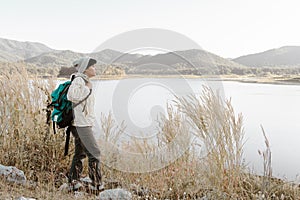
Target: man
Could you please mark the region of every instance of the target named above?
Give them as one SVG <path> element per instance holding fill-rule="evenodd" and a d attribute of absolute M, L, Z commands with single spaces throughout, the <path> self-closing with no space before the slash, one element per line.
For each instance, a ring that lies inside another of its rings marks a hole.
<path fill-rule="evenodd" d="M 94 125 L 95 118 L 94 111 L 94 97 L 92 91 L 92 85 L 89 79 L 97 74 L 96 73 L 94 65 L 96 64 L 96 60 L 89 57 L 84 57 L 73 62 L 73 65 L 77 71 L 77 73 L 73 74 L 75 77 L 68 91 L 67 97 L 71 102 L 75 104 L 82 101 L 84 101 L 74 108 L 74 120 L 71 129 L 71 131 L 75 139 L 75 152 L 71 166 L 69 176 L 69 182 L 73 190 L 78 190 L 82 185 L 79 180 L 80 179 L 80 175 L 83 169 L 83 165 L 82 161 L 87 155 L 88 159 L 88 164 L 89 176 L 92 181 L 91 185 L 88 186 L 92 190 L 100 190 L 104 188 L 101 181 L 100 158 L 100 151 L 94 136 L 92 129 Z"/>

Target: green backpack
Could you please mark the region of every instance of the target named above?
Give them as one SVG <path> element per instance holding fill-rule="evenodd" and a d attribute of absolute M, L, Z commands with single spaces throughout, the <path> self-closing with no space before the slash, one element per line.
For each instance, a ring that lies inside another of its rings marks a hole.
<path fill-rule="evenodd" d="M 68 149 L 70 137 L 70 128 L 72 125 L 73 119 L 74 121 L 73 109 L 87 99 L 91 93 L 86 97 L 78 103 L 74 104 L 70 101 L 67 99 L 67 95 L 69 88 L 72 83 L 72 81 L 76 78 L 74 74 L 70 80 L 60 84 L 51 94 L 51 97 L 52 101 L 48 106 L 48 108 L 52 107 L 53 109 L 51 116 L 51 117 L 53 124 L 53 130 L 55 135 L 56 133 L 56 126 L 59 128 L 66 128 L 67 126 L 66 134 L 65 155 L 69 154 L 68 153 Z"/>
<path fill-rule="evenodd" d="M 67 98 L 67 93 L 72 81 L 73 80 L 70 81 L 70 80 L 60 84 L 51 94 L 52 101 L 50 105 L 48 105 L 53 107 L 53 112 L 52 110 L 51 118 L 55 125 L 55 122 L 59 128 L 64 128 L 71 125 L 72 121 L 73 121 L 72 102 L 70 102 Z"/>

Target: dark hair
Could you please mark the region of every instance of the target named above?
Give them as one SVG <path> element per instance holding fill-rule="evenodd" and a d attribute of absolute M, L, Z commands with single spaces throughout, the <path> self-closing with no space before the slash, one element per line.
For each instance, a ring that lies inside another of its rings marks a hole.
<path fill-rule="evenodd" d="M 98 62 L 94 59 L 92 58 L 90 59 L 89 60 L 89 61 L 87 65 L 86 69 L 91 66 L 92 66 Z"/>

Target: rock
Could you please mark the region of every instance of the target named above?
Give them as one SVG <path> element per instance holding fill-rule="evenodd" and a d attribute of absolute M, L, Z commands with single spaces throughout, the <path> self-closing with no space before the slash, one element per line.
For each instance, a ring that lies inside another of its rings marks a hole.
<path fill-rule="evenodd" d="M 37 199 L 31 198 L 26 198 L 22 196 L 17 199 L 15 200 L 35 200 Z"/>
<path fill-rule="evenodd" d="M 0 176 L 4 176 L 5 177 L 7 181 L 20 184 L 25 184 L 26 182 L 26 178 L 23 171 L 20 170 L 15 167 L 11 166 L 5 166 L 0 164 Z"/>
<path fill-rule="evenodd" d="M 59 188 L 58 190 L 64 192 L 68 192 L 70 191 L 70 187 L 68 183 L 63 183 Z M 88 177 L 83 177 L 85 178 L 80 178 L 80 182 L 84 185 L 88 185 L 92 183 L 92 180 Z"/>
<path fill-rule="evenodd" d="M 109 189 L 111 190 L 106 190 L 100 193 L 98 197 L 97 196 L 96 200 L 130 200 L 132 199 L 132 195 L 129 191 L 122 189 Z"/>

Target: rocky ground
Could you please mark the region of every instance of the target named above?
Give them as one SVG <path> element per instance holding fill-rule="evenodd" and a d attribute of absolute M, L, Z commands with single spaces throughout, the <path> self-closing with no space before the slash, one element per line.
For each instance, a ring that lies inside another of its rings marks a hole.
<path fill-rule="evenodd" d="M 102 200 L 117 199 L 122 199 L 127 200 L 132 199 L 133 194 L 125 189 L 119 188 L 112 188 L 108 189 L 111 185 L 110 183 L 103 191 L 97 192 L 92 192 L 88 189 L 84 188 L 74 192 L 69 190 L 69 187 L 67 183 L 65 183 L 59 188 L 55 191 L 46 191 L 47 186 L 43 186 L 33 182 L 27 180 L 26 175 L 25 177 L 24 172 L 12 166 L 6 166 L 0 165 L 0 177 L 2 177 L 0 184 L 0 199 L 8 199 L 25 200 L 48 199 L 71 199 L 78 198 Z M 89 178 L 86 178 L 81 180 L 85 183 L 90 183 Z"/>

